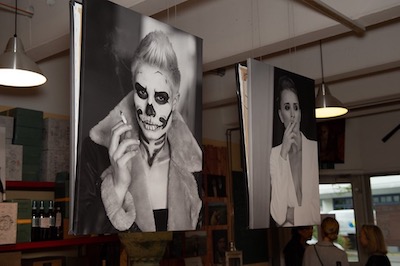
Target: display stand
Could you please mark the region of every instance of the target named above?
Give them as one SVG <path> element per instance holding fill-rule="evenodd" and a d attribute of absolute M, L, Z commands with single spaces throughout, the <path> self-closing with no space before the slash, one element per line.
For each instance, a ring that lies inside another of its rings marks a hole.
<path fill-rule="evenodd" d="M 128 232 L 124 233 L 119 233 L 118 235 L 122 245 L 125 250 L 127 254 L 127 266 L 158 266 L 165 252 L 166 247 L 168 242 L 172 240 L 173 236 L 172 232 Z"/>

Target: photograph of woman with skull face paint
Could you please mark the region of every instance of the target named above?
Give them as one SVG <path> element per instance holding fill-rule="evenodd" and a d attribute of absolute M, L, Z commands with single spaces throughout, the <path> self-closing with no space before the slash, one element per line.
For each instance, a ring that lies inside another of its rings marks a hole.
<path fill-rule="evenodd" d="M 196 228 L 202 203 L 199 197 L 197 185 L 193 173 L 201 170 L 202 164 L 202 154 L 199 146 L 176 108 L 179 98 L 180 74 L 175 53 L 167 36 L 162 31 L 152 31 L 140 43 L 137 49 L 131 66 L 133 89 L 111 112 L 90 131 L 90 137 L 95 143 L 108 147 L 108 152 L 111 165 L 101 173 L 101 197 L 106 214 L 113 227 L 119 231 L 131 230 L 150 231 L 183 230 L 192 230 Z"/>
<path fill-rule="evenodd" d="M 281 140 L 279 145 L 273 145 L 270 156 L 271 194 L 271 200 L 270 207 L 271 215 L 278 226 L 298 226 L 320 224 L 320 218 L 319 187 L 318 174 L 318 150 L 317 141 L 307 138 L 302 129 L 306 127 L 302 120 L 314 121 L 313 131 L 315 131 L 315 117 L 312 116 L 306 117 L 304 112 L 302 112 L 302 108 L 307 102 L 301 102 L 299 94 L 302 90 L 297 90 L 297 85 L 304 85 L 300 83 L 295 84 L 293 80 L 297 76 L 291 76 L 280 74 L 279 71 L 286 72 L 275 68 L 275 74 L 278 78 L 275 82 L 275 88 L 274 93 L 276 101 L 274 109 L 277 113 L 274 117 L 274 143 L 277 139 Z M 283 133 L 276 130 L 283 125 Z M 315 97 L 312 85 L 311 97 Z M 314 112 L 308 112 L 311 116 Z"/>
<path fill-rule="evenodd" d="M 86 100 L 80 111 L 82 124 L 78 152 L 73 231 L 76 234 L 94 234 L 115 233 L 125 231 L 139 232 L 195 230 L 200 222 L 200 212 L 202 204 L 199 194 L 202 166 L 202 152 L 198 142 L 198 125 L 191 120 L 199 117 L 189 117 L 190 110 L 201 106 L 201 98 L 190 99 L 194 95 L 198 96 L 201 83 L 197 74 L 201 72 L 201 51 L 201 40 L 195 37 L 154 20 L 133 12 L 123 10 L 109 2 L 94 3 L 89 0 L 87 10 L 93 13 L 96 19 L 103 16 L 97 14 L 101 9 L 99 5 L 108 13 L 126 14 L 115 21 L 123 24 L 114 27 L 106 25 L 109 29 L 108 34 L 102 33 L 102 37 L 88 38 L 98 33 L 89 30 L 86 40 L 91 42 L 94 48 L 87 52 L 86 60 L 92 64 L 86 71 L 84 82 L 88 84 L 81 93 Z M 99 21 L 87 19 L 87 26 L 98 27 Z M 132 32 L 131 25 L 142 25 L 140 30 Z M 117 85 L 124 85 L 121 94 Z M 110 6 L 120 12 L 110 12 Z M 100 58 L 97 54 L 103 55 L 107 60 Z M 95 101 L 101 99 L 101 104 Z M 109 107 L 109 101 L 114 103 Z M 110 86 L 114 81 L 115 87 Z M 138 35 L 143 37 L 137 40 Z"/>

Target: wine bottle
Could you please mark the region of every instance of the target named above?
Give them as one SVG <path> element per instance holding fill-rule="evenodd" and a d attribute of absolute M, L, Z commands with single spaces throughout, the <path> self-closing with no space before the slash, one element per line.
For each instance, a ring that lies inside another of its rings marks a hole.
<path fill-rule="evenodd" d="M 40 232 L 39 221 L 39 217 L 37 207 L 37 202 L 38 201 L 34 200 L 32 202 L 32 209 L 31 222 L 32 220 L 31 229 L 31 241 L 39 241 L 40 239 Z"/>
<path fill-rule="evenodd" d="M 56 238 L 56 219 L 54 211 L 54 203 L 51 199 L 49 202 L 48 214 L 47 214 L 49 221 L 48 239 L 51 240 L 57 239 Z"/>
<path fill-rule="evenodd" d="M 56 220 L 55 224 L 56 230 L 56 239 L 63 239 L 63 217 L 60 206 L 58 206 L 57 205 L 55 214 Z"/>
<path fill-rule="evenodd" d="M 39 214 L 39 218 L 40 236 L 40 241 L 48 240 L 49 222 L 49 220 L 46 214 L 45 210 L 44 201 L 40 201 Z"/>

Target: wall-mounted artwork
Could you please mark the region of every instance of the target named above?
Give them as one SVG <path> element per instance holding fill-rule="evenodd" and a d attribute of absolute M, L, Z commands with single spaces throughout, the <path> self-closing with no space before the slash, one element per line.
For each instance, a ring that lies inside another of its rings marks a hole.
<path fill-rule="evenodd" d="M 246 171 L 249 194 L 249 228 L 267 228 L 271 226 L 291 226 L 320 224 L 318 162 L 318 148 L 316 132 L 314 81 L 303 76 L 254 60 L 249 59 L 246 66 L 238 65 L 238 89 L 242 136 L 245 153 Z M 270 224 L 271 220 L 275 224 Z"/>
<path fill-rule="evenodd" d="M 72 2 L 73 38 L 74 48 L 72 52 L 73 64 L 73 120 L 72 132 L 74 145 L 72 163 L 73 210 L 72 229 L 75 234 L 99 234 L 126 231 L 161 231 L 194 230 L 199 226 L 199 214 L 202 204 L 199 194 L 200 173 L 202 169 L 202 152 L 199 145 L 201 141 L 201 123 L 202 40 L 165 24 L 108 1 L 89 0 L 83 2 L 83 9 L 76 10 Z"/>

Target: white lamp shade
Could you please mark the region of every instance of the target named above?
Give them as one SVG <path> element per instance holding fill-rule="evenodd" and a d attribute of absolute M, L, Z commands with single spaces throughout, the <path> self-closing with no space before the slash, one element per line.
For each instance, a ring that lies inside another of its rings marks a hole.
<path fill-rule="evenodd" d="M 340 101 L 333 96 L 331 94 L 327 86 L 323 83 L 322 83 L 318 91 L 315 103 L 316 107 L 315 106 L 316 118 L 328 118 L 340 116 L 346 114 L 348 111 Z"/>
<path fill-rule="evenodd" d="M 15 36 L 10 38 L 7 45 L 4 53 L 0 57 L 0 85 L 6 86 L 19 87 L 31 87 L 38 86 L 44 84 L 47 80 L 45 76 L 42 73 L 37 64 L 33 61 L 26 55 L 21 41 L 18 37 Z"/>

